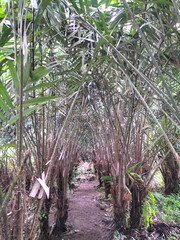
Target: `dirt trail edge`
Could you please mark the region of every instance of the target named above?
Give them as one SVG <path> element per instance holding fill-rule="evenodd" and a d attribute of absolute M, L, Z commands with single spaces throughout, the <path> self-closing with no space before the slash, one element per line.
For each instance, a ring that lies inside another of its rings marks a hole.
<path fill-rule="evenodd" d="M 69 202 L 69 208 L 67 224 L 68 231 L 62 235 L 52 239 L 55 240 L 84 240 L 112 240 L 112 233 L 111 220 L 108 218 L 106 210 L 102 208 L 99 204 L 97 200 L 97 196 L 98 194 L 96 190 L 97 182 L 95 181 L 87 181 L 81 183 L 74 193 L 70 195 Z"/>

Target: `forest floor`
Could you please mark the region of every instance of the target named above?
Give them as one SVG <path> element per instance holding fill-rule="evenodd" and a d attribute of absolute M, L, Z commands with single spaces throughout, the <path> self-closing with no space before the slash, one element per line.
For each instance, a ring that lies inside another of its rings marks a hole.
<path fill-rule="evenodd" d="M 90 181 L 85 178 L 84 182 L 79 183 L 79 185 L 69 197 L 69 207 L 67 223 L 67 231 L 60 236 L 52 237 L 51 240 L 108 240 L 112 240 L 113 238 L 112 216 L 108 209 L 107 205 L 103 205 L 98 199 L 99 194 L 96 189 L 98 184 L 96 180 Z"/>

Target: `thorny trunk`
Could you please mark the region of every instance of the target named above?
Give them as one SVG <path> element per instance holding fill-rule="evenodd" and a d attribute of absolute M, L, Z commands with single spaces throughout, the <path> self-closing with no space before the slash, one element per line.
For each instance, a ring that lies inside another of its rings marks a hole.
<path fill-rule="evenodd" d="M 57 232 L 62 232 L 66 230 L 65 222 L 66 222 L 68 214 L 67 209 L 68 211 L 68 207 L 66 193 L 66 188 L 67 184 L 66 179 L 65 181 L 66 176 L 63 176 L 63 169 L 60 169 L 58 174 L 58 178 L 57 182 L 58 188 L 57 195 L 58 193 L 57 200 L 57 220 L 56 225 L 54 231 Z"/>
<path fill-rule="evenodd" d="M 167 155 L 167 156 L 165 160 L 162 165 L 161 170 L 164 179 L 165 187 L 165 194 L 177 193 L 179 189 L 180 177 L 180 168 L 176 160 L 171 152 Z"/>
<path fill-rule="evenodd" d="M 126 186 L 119 189 L 118 190 L 118 185 L 114 190 L 115 193 L 114 194 L 115 196 L 113 200 L 114 210 L 114 220 L 116 225 L 116 229 L 121 232 L 122 231 L 126 229 L 127 229 L 129 220 L 129 203 L 131 194 L 129 190 Z M 119 192 L 120 197 L 118 200 L 118 193 Z"/>
<path fill-rule="evenodd" d="M 51 205 L 51 203 L 50 199 L 45 199 L 43 206 L 41 210 L 40 225 L 41 230 L 40 233 L 39 240 L 48 239 L 48 230 L 49 226 L 48 222 L 48 218 Z"/>
<path fill-rule="evenodd" d="M 138 228 L 139 226 L 142 213 L 142 206 L 145 198 L 147 194 L 145 190 L 144 186 L 143 186 L 141 181 L 137 181 L 133 186 L 131 190 L 132 198 L 132 202 L 130 216 L 130 224 L 131 228 Z"/>

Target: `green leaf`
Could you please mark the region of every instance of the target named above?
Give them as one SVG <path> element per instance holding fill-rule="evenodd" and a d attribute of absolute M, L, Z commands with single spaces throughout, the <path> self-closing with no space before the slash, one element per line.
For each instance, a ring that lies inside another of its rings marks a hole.
<path fill-rule="evenodd" d="M 140 164 L 142 162 L 139 162 L 137 163 L 129 168 L 128 168 L 127 172 L 131 172 L 134 168 Z"/>
<path fill-rule="evenodd" d="M 12 33 L 12 29 L 8 27 L 5 25 L 3 25 L 2 33 L 0 33 L 0 47 L 3 47 L 9 40 L 13 35 Z"/>
<path fill-rule="evenodd" d="M 92 7 L 93 7 L 97 8 L 98 6 L 98 1 L 96 0 L 92 0 L 91 3 L 92 3 Z"/>
<path fill-rule="evenodd" d="M 48 30 L 49 32 L 49 28 L 47 27 L 45 28 L 44 28 L 41 30 L 34 33 L 35 38 L 36 37 L 40 35 L 41 34 L 45 34 Z M 42 35 L 41 36 L 42 38 Z"/>
<path fill-rule="evenodd" d="M 80 14 L 81 12 L 79 8 L 77 6 L 76 2 L 73 0 L 69 0 L 69 1 L 77 12 L 78 13 Z"/>
<path fill-rule="evenodd" d="M 155 212 L 155 200 L 154 195 L 150 192 L 148 192 L 149 199 L 151 200 L 152 204 L 152 212 L 155 218 L 156 215 Z"/>
<path fill-rule="evenodd" d="M 98 11 L 100 18 L 103 26 L 104 32 L 105 30 L 106 35 L 109 35 L 109 31 L 106 25 L 106 23 L 104 15 L 102 12 Z"/>
<path fill-rule="evenodd" d="M 28 15 L 23 15 L 23 19 L 31 19 L 32 18 L 32 14 L 30 13 L 26 14 Z"/>
<path fill-rule="evenodd" d="M 111 0 L 106 0 L 106 7 L 110 6 L 111 2 Z"/>
<path fill-rule="evenodd" d="M 6 15 L 7 14 L 0 13 L 0 18 L 4 18 Z"/>
<path fill-rule="evenodd" d="M 35 86 L 33 86 L 25 90 L 24 92 L 27 92 L 35 90 L 49 87 L 53 85 L 55 83 L 50 82 L 48 83 L 42 83 Z"/>
<path fill-rule="evenodd" d="M 0 120 L 1 118 L 4 122 L 6 120 L 3 114 L 0 112 Z"/>
<path fill-rule="evenodd" d="M 88 0 L 85 0 L 86 11 L 87 15 L 90 15 L 89 2 Z"/>
<path fill-rule="evenodd" d="M 13 108 L 13 106 L 10 98 L 6 89 L 3 85 L 1 79 L 0 81 L 0 92 L 4 99 L 11 108 Z"/>
<path fill-rule="evenodd" d="M 8 61 L 8 65 L 11 75 L 13 79 L 14 86 L 17 93 L 18 93 L 19 89 L 19 84 L 18 77 L 16 71 L 14 67 L 13 61 L 9 60 Z"/>
<path fill-rule="evenodd" d="M 7 144 L 2 145 L 4 146 L 0 146 L 0 149 L 5 148 L 10 148 L 11 147 L 16 148 L 16 144 L 14 143 L 9 143 Z"/>
<path fill-rule="evenodd" d="M 85 10 L 83 0 L 79 0 L 79 2 L 81 9 L 82 13 L 86 14 L 85 13 Z"/>
<path fill-rule="evenodd" d="M 112 177 L 110 176 L 103 176 L 102 179 L 108 181 L 112 181 Z"/>
<path fill-rule="evenodd" d="M 101 33 L 102 33 L 102 32 L 101 28 L 99 24 L 95 19 L 96 18 L 92 18 L 92 19 L 96 26 L 98 31 Z"/>
<path fill-rule="evenodd" d="M 41 103 L 46 102 L 49 100 L 50 100 L 60 97 L 58 96 L 46 96 L 42 97 L 34 98 L 24 101 L 23 103 L 23 106 L 28 106 Z"/>
<path fill-rule="evenodd" d="M 23 116 L 25 116 L 36 110 L 36 109 L 40 107 L 40 105 L 36 105 L 38 106 L 35 106 L 31 108 L 27 109 L 24 111 L 23 112 Z M 9 120 L 6 127 L 8 127 L 14 123 L 19 119 L 19 114 L 16 115 Z"/>
<path fill-rule="evenodd" d="M 33 83 L 35 81 L 37 81 L 46 76 L 49 72 L 49 70 L 42 66 L 40 67 L 39 67 L 32 72 L 32 79 Z"/>
<path fill-rule="evenodd" d="M 51 0 L 44 0 L 42 1 L 41 2 L 41 3 L 38 9 L 38 11 L 37 16 L 35 20 L 35 29 L 38 27 L 38 23 L 39 25 L 43 16 L 44 11 L 46 8 L 51 2 Z"/>
<path fill-rule="evenodd" d="M 0 97 L 0 107 L 2 110 L 8 114 L 9 114 L 9 110 L 6 105 L 3 99 Z"/>
<path fill-rule="evenodd" d="M 138 5 L 141 6 L 149 4 L 167 4 L 173 6 L 172 2 L 171 1 L 163 0 L 156 0 L 150 1 L 152 0 L 148 1 L 144 1 L 140 2 L 142 1 L 137 1 Z"/>
<path fill-rule="evenodd" d="M 95 48 L 94 53 L 94 57 L 93 55 L 94 59 L 98 53 L 98 52 L 100 48 L 105 42 L 103 38 L 100 38 Z"/>

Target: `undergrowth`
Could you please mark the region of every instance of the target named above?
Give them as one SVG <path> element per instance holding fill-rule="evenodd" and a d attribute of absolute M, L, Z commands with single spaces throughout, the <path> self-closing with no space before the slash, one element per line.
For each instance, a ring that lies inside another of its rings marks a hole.
<path fill-rule="evenodd" d="M 154 193 L 154 194 L 156 201 L 156 211 L 158 215 L 164 222 L 171 223 L 175 223 L 180 224 L 180 189 L 178 193 L 179 194 L 173 194 L 166 196 L 160 193 Z"/>
<path fill-rule="evenodd" d="M 158 192 L 150 193 L 149 192 L 148 197 L 143 206 L 143 215 L 145 231 L 148 227 L 153 225 L 153 217 L 156 217 L 156 221 L 166 223 L 167 225 L 171 224 L 179 226 L 180 222 L 180 189 L 178 193 L 179 194 L 172 194 L 168 195 L 168 196 Z M 174 231 L 172 227 L 172 232 L 171 229 L 167 237 L 163 235 L 159 238 L 157 239 L 164 240 L 175 240 L 180 239 L 180 235 L 179 232 Z M 122 234 L 117 231 L 115 231 L 113 240 L 122 240 L 127 239 L 127 236 L 126 236 Z M 130 240 L 138 240 L 142 239 L 141 237 L 137 237 L 131 236 Z M 154 237 L 148 237 L 145 239 L 150 240 L 154 240 Z"/>

